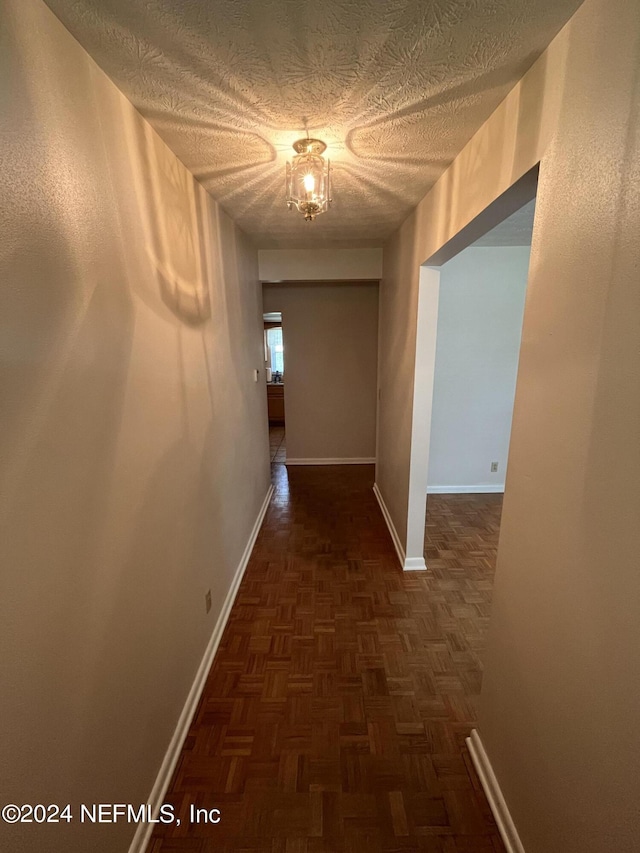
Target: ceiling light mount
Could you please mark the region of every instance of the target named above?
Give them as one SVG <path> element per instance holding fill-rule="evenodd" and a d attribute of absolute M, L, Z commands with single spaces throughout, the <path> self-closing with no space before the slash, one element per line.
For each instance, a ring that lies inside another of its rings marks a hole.
<path fill-rule="evenodd" d="M 305 221 L 313 221 L 317 216 L 326 211 L 331 203 L 331 170 L 330 161 L 322 156 L 327 146 L 322 140 L 307 137 L 292 143 L 296 154 L 286 166 L 286 202 L 289 209 L 295 208 L 304 215 Z"/>
<path fill-rule="evenodd" d="M 321 140 L 313 138 L 304 138 L 296 141 L 292 146 L 297 154 L 311 154 L 322 155 L 328 146 Z"/>

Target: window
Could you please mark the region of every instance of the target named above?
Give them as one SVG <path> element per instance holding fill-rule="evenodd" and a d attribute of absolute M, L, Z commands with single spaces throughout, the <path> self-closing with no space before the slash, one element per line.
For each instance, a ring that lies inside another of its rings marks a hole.
<path fill-rule="evenodd" d="M 278 372 L 284 375 L 284 353 L 282 327 L 274 327 L 266 330 L 267 355 L 267 362 L 273 372 Z"/>

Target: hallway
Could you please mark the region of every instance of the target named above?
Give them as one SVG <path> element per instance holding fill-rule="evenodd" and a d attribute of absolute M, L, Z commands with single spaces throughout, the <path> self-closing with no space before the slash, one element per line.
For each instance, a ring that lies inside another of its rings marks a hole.
<path fill-rule="evenodd" d="M 403 574 L 372 491 L 373 466 L 287 468 L 277 463 L 272 466 L 275 491 L 165 802 L 174 804 L 182 826 L 157 828 L 148 849 L 152 853 L 253 850 L 273 853 L 429 851 L 436 853 L 495 853 L 504 849 L 463 743 L 475 723 L 481 676 L 480 660 L 488 618 L 501 506 L 501 495 L 430 497 L 425 544 L 429 573 Z M 190 806 L 221 809 L 219 825 L 188 825 L 188 810 Z"/>

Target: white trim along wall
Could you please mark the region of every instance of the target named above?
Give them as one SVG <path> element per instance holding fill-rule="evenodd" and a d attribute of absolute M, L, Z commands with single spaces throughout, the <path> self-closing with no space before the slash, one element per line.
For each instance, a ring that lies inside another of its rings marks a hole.
<path fill-rule="evenodd" d="M 225 601 L 194 679 L 152 789 L 146 801 L 152 808 L 152 815 L 156 818 L 162 804 L 199 702 L 204 685 L 218 648 L 236 596 L 248 564 L 275 488 L 271 485 L 268 490 L 227 594 Z M 144 853 L 154 828 L 154 823 L 139 823 L 129 849 L 129 853 Z"/>

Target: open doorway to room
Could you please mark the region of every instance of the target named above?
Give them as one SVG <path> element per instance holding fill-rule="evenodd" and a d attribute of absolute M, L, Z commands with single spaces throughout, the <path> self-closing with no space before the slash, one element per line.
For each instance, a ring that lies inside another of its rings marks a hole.
<path fill-rule="evenodd" d="M 366 280 L 342 281 L 286 281 L 263 283 L 263 310 L 268 318 L 279 316 L 284 336 L 283 365 L 272 360 L 271 371 L 283 371 L 283 383 L 276 382 L 276 373 L 272 372 L 273 384 L 267 387 L 271 394 L 280 390 L 286 423 L 286 454 L 281 451 L 281 460 L 288 466 L 373 464 L 375 460 L 376 426 L 376 397 L 378 336 L 378 282 Z M 271 346 L 271 359 L 277 358 L 279 348 Z M 277 433 L 272 432 L 273 446 L 277 444 Z"/>
<path fill-rule="evenodd" d="M 284 357 L 284 342 L 282 324 L 282 314 L 277 311 L 263 314 L 265 373 L 266 377 L 270 447 L 270 457 L 272 464 L 284 464 L 286 457 L 284 379 L 285 374 Z"/>
<path fill-rule="evenodd" d="M 428 470 L 425 533 L 425 560 L 429 566 L 446 551 L 449 559 L 465 560 L 469 548 L 486 552 L 486 562 L 494 566 L 506 476 L 535 206 L 533 199 L 440 267 L 440 276 Z"/>
<path fill-rule="evenodd" d="M 507 481 L 506 475 L 534 220 L 538 174 L 535 166 L 424 263 L 420 268 L 409 492 L 405 569 L 432 569 L 481 563 L 489 570 L 489 583 L 495 567 L 503 495 Z"/>
<path fill-rule="evenodd" d="M 487 572 L 488 605 L 496 559 L 516 386 L 535 209 L 538 167 L 525 175 L 420 268 L 407 536 L 404 569 L 444 569 L 482 565 Z"/>

